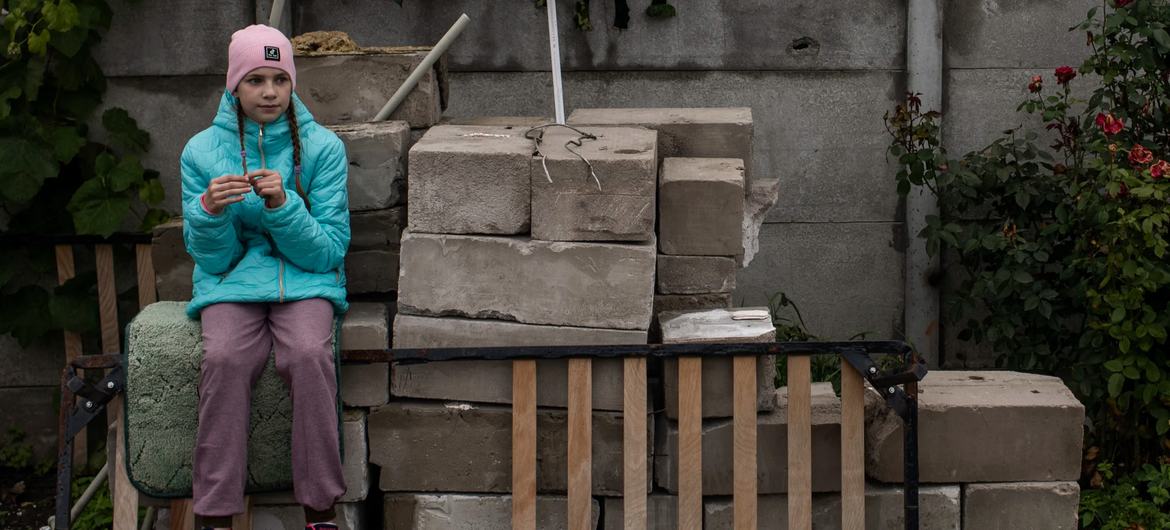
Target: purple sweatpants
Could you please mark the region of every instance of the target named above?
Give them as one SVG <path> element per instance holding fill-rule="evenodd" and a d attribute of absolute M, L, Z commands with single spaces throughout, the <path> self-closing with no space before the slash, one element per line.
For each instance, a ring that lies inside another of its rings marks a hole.
<path fill-rule="evenodd" d="M 193 462 L 194 514 L 207 518 L 219 518 L 243 512 L 252 387 L 262 373 L 270 352 L 274 352 L 276 370 L 289 388 L 293 409 L 291 442 L 294 491 L 296 500 L 305 507 L 306 513 L 331 512 L 333 504 L 345 491 L 339 448 L 335 366 L 332 343 L 334 316 L 332 304 L 322 298 L 283 303 L 221 303 L 208 306 L 201 311 L 204 353 L 199 384 L 198 430 Z"/>

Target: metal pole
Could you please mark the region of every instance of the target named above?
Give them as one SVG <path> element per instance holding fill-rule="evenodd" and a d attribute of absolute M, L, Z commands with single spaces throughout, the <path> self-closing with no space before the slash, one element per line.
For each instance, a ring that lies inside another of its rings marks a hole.
<path fill-rule="evenodd" d="M 437 60 L 443 55 L 468 24 L 470 20 L 466 14 L 462 14 L 459 18 L 410 75 L 381 109 L 372 121 L 383 121 L 389 118 L 396 108 L 403 102 L 425 73 L 429 71 Z"/>
<path fill-rule="evenodd" d="M 559 47 L 559 36 L 555 5 L 555 0 L 547 0 L 547 13 L 549 33 L 550 53 L 554 92 L 555 118 L 557 124 L 565 124 L 565 117 L 562 78 Z"/>
<path fill-rule="evenodd" d="M 918 413 L 918 383 L 907 383 L 905 389 L 908 397 L 907 402 L 907 415 L 904 426 L 904 509 L 905 529 L 910 530 L 919 530 L 919 476 L 917 419 Z"/>

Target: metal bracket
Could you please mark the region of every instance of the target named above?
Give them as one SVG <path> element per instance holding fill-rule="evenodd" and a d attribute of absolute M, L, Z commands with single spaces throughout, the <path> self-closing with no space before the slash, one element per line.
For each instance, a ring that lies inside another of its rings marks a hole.
<path fill-rule="evenodd" d="M 54 529 L 59 530 L 68 530 L 71 525 L 71 493 L 73 446 L 76 434 L 84 429 L 90 422 L 104 411 L 109 402 L 125 390 L 125 371 L 122 365 L 117 362 L 117 356 L 110 355 L 100 359 L 87 359 L 88 362 L 77 362 L 67 367 L 63 373 L 62 420 L 59 434 L 62 438 L 59 448 Z M 91 384 L 77 374 L 78 368 L 93 369 L 105 368 L 109 370 L 105 377 L 96 384 Z"/>
<path fill-rule="evenodd" d="M 927 369 L 925 363 L 908 355 L 904 356 L 906 366 L 904 370 L 892 373 L 883 373 L 865 350 L 861 349 L 848 349 L 841 352 L 841 356 L 862 375 L 877 391 L 881 393 L 887 404 L 903 421 L 910 421 L 910 414 L 907 394 L 898 386 L 920 381 L 927 375 Z"/>

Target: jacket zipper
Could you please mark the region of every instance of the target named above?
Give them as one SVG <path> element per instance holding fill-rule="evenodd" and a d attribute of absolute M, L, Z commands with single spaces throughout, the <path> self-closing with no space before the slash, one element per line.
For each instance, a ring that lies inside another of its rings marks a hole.
<path fill-rule="evenodd" d="M 258 150 L 260 159 L 261 169 L 266 169 L 266 160 L 263 147 L 264 139 L 264 123 L 258 123 Z M 282 258 L 278 258 L 278 294 L 280 303 L 284 303 L 284 280 L 283 276 L 284 272 L 284 263 Z M 269 240 L 275 253 L 275 243 L 269 236 Z"/>
<path fill-rule="evenodd" d="M 279 270 L 278 275 L 279 297 L 279 302 L 282 303 L 284 302 L 284 283 L 283 278 L 284 266 L 283 259 L 278 258 Z"/>

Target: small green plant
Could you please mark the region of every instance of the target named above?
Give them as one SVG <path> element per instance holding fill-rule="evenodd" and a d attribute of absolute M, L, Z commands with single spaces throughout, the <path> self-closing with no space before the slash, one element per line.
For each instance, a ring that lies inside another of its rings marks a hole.
<path fill-rule="evenodd" d="M 1082 491 L 1080 510 L 1081 528 L 1106 530 L 1159 529 L 1170 528 L 1170 464 L 1164 463 L 1157 466 L 1146 464 L 1132 474 L 1116 477 L 1112 463 L 1102 462 L 1097 465 L 1096 487 Z"/>
<path fill-rule="evenodd" d="M 101 485 L 86 505 L 84 509 L 72 523 L 70 528 L 74 530 L 103 530 L 112 528 L 113 518 L 113 506 L 109 488 Z M 95 476 L 76 477 L 72 482 L 72 496 L 74 503 L 95 478 Z"/>
<path fill-rule="evenodd" d="M 12 469 L 24 469 L 30 467 L 33 458 L 32 445 L 26 441 L 27 435 L 21 430 L 14 427 L 10 427 L 5 435 L 0 438 L 0 467 L 4 467 Z"/>
<path fill-rule="evenodd" d="M 781 290 L 769 297 L 769 309 L 776 332 L 776 342 L 786 342 L 816 341 L 821 339 L 809 332 L 798 306 Z M 840 392 L 841 359 L 835 355 L 816 355 L 811 358 L 810 364 L 811 380 L 815 382 L 830 382 L 838 396 Z M 776 363 L 775 387 L 779 388 L 787 385 L 787 356 L 777 356 Z M 853 336 L 850 340 L 863 338 L 865 334 L 861 333 Z M 885 359 L 879 359 L 880 364 Z"/>

